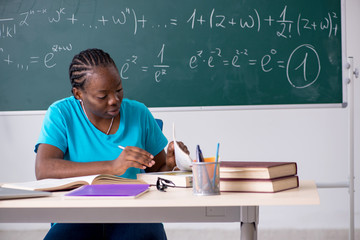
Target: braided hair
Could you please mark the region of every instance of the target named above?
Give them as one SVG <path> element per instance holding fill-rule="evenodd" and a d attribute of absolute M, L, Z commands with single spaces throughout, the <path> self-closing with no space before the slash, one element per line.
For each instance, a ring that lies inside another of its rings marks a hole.
<path fill-rule="evenodd" d="M 112 66 L 116 67 L 115 63 L 109 54 L 100 49 L 94 49 L 89 49 L 82 51 L 78 54 L 74 56 L 69 68 L 69 75 L 72 88 L 76 88 L 83 89 L 85 83 L 87 79 L 87 74 L 90 73 L 95 66 Z"/>

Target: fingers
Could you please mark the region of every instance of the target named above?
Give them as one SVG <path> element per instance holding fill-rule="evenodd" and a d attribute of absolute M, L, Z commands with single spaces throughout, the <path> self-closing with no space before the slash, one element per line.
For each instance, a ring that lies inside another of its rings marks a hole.
<path fill-rule="evenodd" d="M 170 155 L 174 155 L 174 143 L 172 140 L 168 145 L 167 152 L 168 156 L 170 153 Z"/>
<path fill-rule="evenodd" d="M 142 149 L 137 147 L 127 146 L 122 152 L 120 156 L 125 163 L 130 167 L 134 167 L 144 169 L 146 169 L 146 167 L 151 167 L 155 164 L 154 157 L 153 155 Z"/>
<path fill-rule="evenodd" d="M 190 154 L 190 153 L 187 147 L 183 142 L 179 141 L 177 141 L 177 143 L 179 146 L 185 153 Z M 174 151 L 174 143 L 173 141 L 169 143 L 168 148 L 168 154 L 170 150 L 171 153 L 172 152 Z"/>

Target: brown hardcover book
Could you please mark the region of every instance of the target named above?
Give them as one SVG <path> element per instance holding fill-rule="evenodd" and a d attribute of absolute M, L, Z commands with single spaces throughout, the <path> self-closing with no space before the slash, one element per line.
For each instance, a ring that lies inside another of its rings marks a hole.
<path fill-rule="evenodd" d="M 147 184 L 146 182 L 141 180 L 135 179 L 129 179 L 116 176 L 114 175 L 103 174 L 99 175 L 95 175 L 76 177 L 71 178 L 55 179 L 46 179 L 35 181 L 16 183 L 6 183 L 2 185 L 2 187 L 28 190 L 45 191 L 51 191 L 70 190 L 85 185 L 110 184 Z"/>
<path fill-rule="evenodd" d="M 247 162 L 241 161 L 220 161 L 220 178 L 225 178 L 248 179 L 272 179 L 286 176 L 297 175 L 297 166 L 296 162 L 253 162 L 245 161 Z"/>
<path fill-rule="evenodd" d="M 269 193 L 273 193 L 290 189 L 299 187 L 299 183 L 298 176 L 289 176 L 285 177 L 270 179 L 220 179 L 220 191 L 227 192 L 250 192 Z"/>

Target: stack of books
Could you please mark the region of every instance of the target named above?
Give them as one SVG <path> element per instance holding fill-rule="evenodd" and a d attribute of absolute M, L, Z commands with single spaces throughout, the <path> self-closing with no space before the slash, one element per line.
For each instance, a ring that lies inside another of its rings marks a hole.
<path fill-rule="evenodd" d="M 272 193 L 286 190 L 299 187 L 299 180 L 297 174 L 297 166 L 296 162 L 254 162 L 232 161 L 222 161 L 220 164 L 220 191 L 227 192 L 257 192 Z"/>

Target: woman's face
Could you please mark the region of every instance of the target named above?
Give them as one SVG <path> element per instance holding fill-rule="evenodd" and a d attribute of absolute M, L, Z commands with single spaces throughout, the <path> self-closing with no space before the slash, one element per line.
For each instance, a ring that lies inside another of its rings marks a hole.
<path fill-rule="evenodd" d="M 93 68 L 93 71 L 87 76 L 87 80 L 84 86 L 84 90 L 77 91 L 81 95 L 78 99 L 82 100 L 85 108 L 88 115 L 92 115 L 92 117 L 109 118 L 116 117 L 119 113 L 120 107 L 123 97 L 123 92 L 122 83 L 117 69 L 113 66 L 102 67 L 98 66 Z"/>

